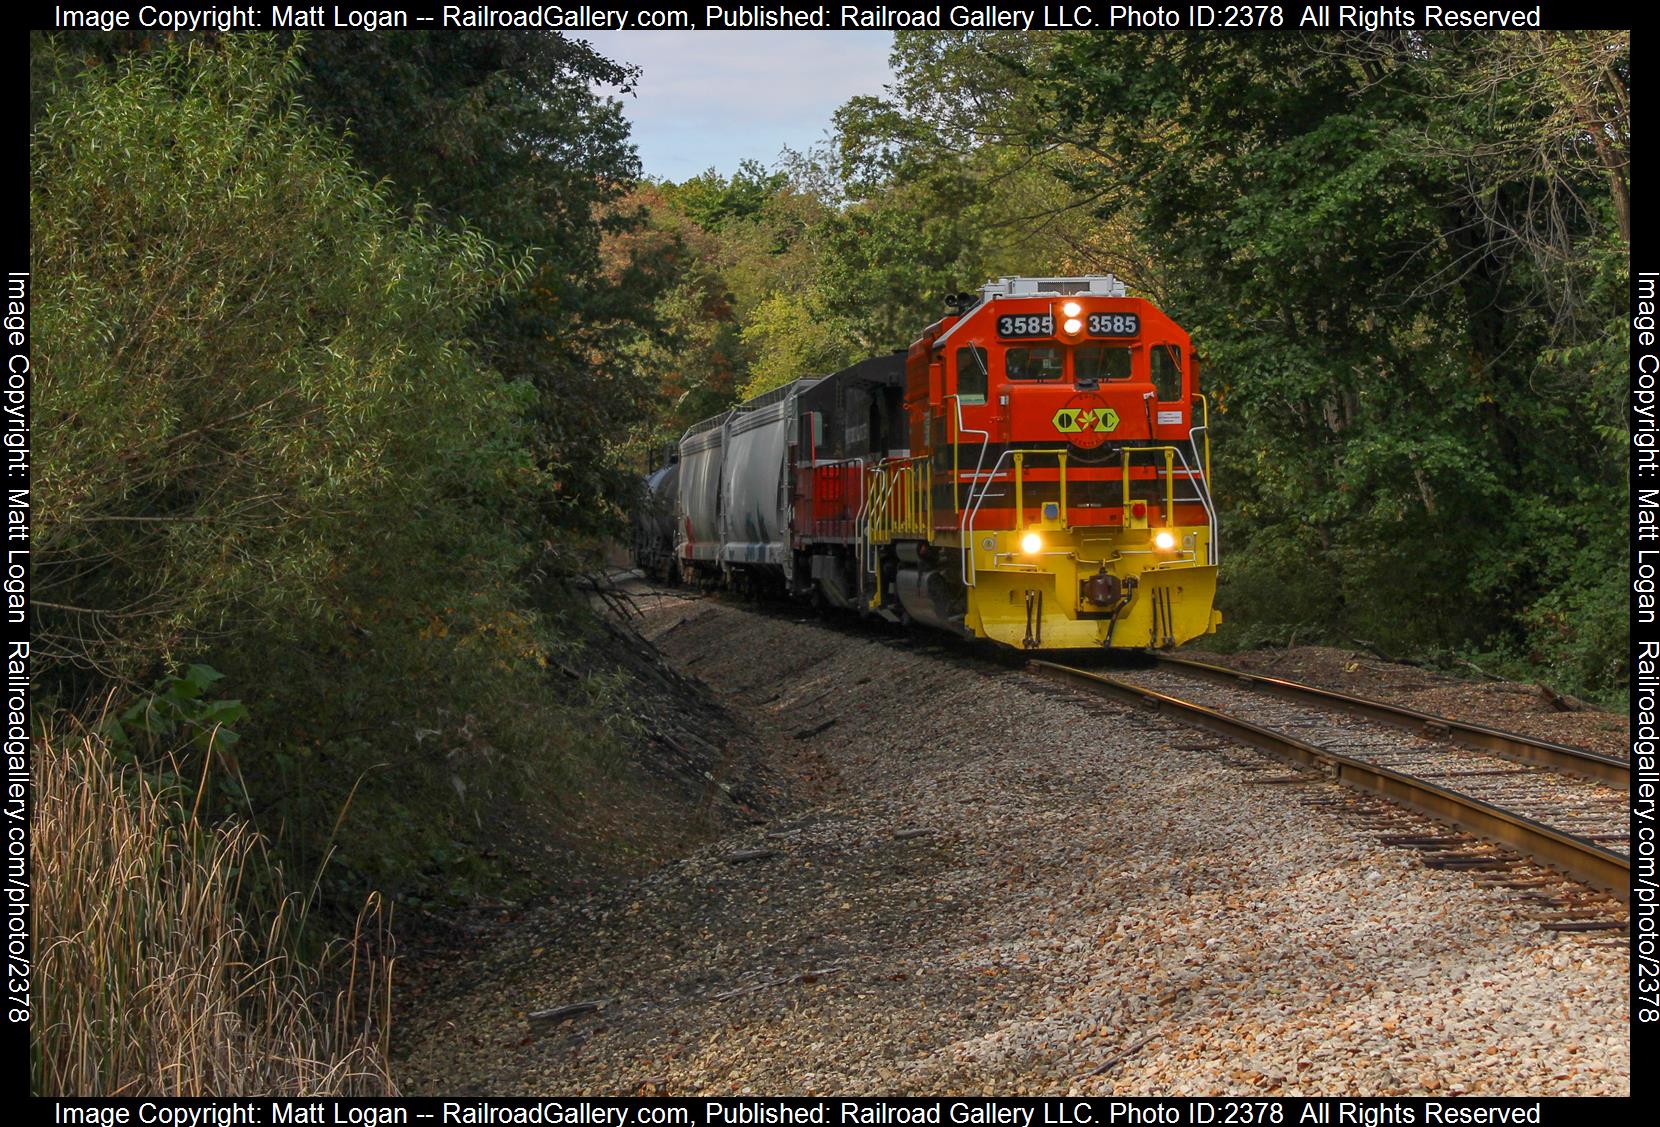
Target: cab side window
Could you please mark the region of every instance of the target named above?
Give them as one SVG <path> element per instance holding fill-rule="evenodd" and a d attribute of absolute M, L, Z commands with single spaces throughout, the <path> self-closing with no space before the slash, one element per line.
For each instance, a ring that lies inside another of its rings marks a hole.
<path fill-rule="evenodd" d="M 1174 344 L 1155 344 L 1150 347 L 1150 375 L 1159 401 L 1176 402 L 1181 399 L 1182 385 L 1182 372 L 1181 349 Z"/>
<path fill-rule="evenodd" d="M 956 352 L 957 384 L 959 402 L 967 404 L 980 404 L 985 402 L 988 386 L 987 350 L 976 346 L 959 347 Z"/>

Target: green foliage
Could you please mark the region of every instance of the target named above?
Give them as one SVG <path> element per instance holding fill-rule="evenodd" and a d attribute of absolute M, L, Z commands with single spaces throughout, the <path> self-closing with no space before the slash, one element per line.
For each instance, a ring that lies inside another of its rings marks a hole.
<path fill-rule="evenodd" d="M 89 72 L 34 134 L 31 208 L 35 252 L 42 274 L 37 422 L 54 437 L 53 457 L 36 490 L 38 651 L 50 662 L 130 678 L 210 634 L 328 613 L 330 578 L 365 547 L 360 521 L 372 511 L 420 502 L 450 462 L 470 459 L 501 430 L 502 396 L 452 338 L 461 323 L 507 275 L 501 259 L 476 235 L 444 233 L 399 221 L 332 144 L 308 126 L 293 96 L 294 58 L 236 42 L 213 54 L 199 47 L 144 56 L 107 73 Z"/>
<path fill-rule="evenodd" d="M 1603 514 L 1624 510 L 1618 360 L 1609 329 L 1624 319 L 1623 238 L 1618 205 L 1628 165 L 1597 137 L 1614 146 L 1630 133 L 1622 101 L 1628 58 L 1618 36 L 1425 36 L 1408 46 L 1386 36 L 1334 37 L 1312 55 L 1302 35 L 1062 37 L 1036 78 L 1050 111 L 1033 131 L 1032 145 L 1063 142 L 1106 161 L 1065 165 L 1063 175 L 1116 221 L 1129 220 L 1160 256 L 1164 303 L 1194 331 L 1219 411 L 1215 435 L 1226 544 L 1224 600 L 1235 639 L 1268 637 L 1306 626 L 1336 640 L 1364 636 L 1394 649 L 1478 646 L 1523 652 L 1577 691 L 1609 691 L 1625 678 L 1619 531 Z"/>
<path fill-rule="evenodd" d="M 131 753 L 136 737 L 143 737 L 152 753 L 181 739 L 205 753 L 212 749 L 227 751 L 239 741 L 240 735 L 229 726 L 249 716 L 247 708 L 236 699 L 205 699 L 203 693 L 224 676 L 210 666 L 194 663 L 183 674 L 164 678 L 149 692 L 120 713 L 106 720 L 105 735 L 112 747 Z"/>
<path fill-rule="evenodd" d="M 335 857 L 320 885 L 335 906 L 357 903 L 365 886 L 425 897 L 470 894 L 496 880 L 485 811 L 530 793 L 555 793 L 615 744 L 582 692 L 550 684 L 549 666 L 579 645 L 586 608 L 528 584 L 546 553 L 545 514 L 561 483 L 550 477 L 536 420 L 545 403 L 534 383 L 502 380 L 466 341 L 481 317 L 539 269 L 528 256 L 510 257 L 459 222 L 444 226 L 400 211 L 302 107 L 297 56 L 255 37 L 169 47 L 93 68 L 68 71 L 32 139 L 32 233 L 40 286 L 36 418 L 54 445 L 37 478 L 34 632 L 41 690 L 66 708 L 95 706 L 112 682 L 138 697 L 116 720 L 130 747 L 148 740 L 147 758 L 213 731 L 213 771 L 168 759 L 179 785 L 209 779 L 203 810 L 235 809 L 273 840 L 291 872 L 314 873 Z M 225 674 L 247 704 L 209 700 L 210 667 Z M 162 669 L 199 662 L 145 693 Z"/>
<path fill-rule="evenodd" d="M 789 182 L 787 175 L 781 172 L 769 172 L 755 160 L 745 160 L 730 179 L 711 169 L 678 185 L 669 186 L 666 193 L 678 211 L 706 230 L 717 230 L 729 221 L 746 222 L 759 218 L 775 196 L 787 189 Z"/>
<path fill-rule="evenodd" d="M 1629 226 L 1629 41 L 1625 35 L 1337 35 L 1312 43 L 1304 34 L 1140 36 L 898 33 L 888 96 L 852 98 L 837 114 L 833 143 L 790 167 L 794 192 L 818 202 L 797 245 L 811 248 L 788 273 L 757 268 L 754 235 L 785 192 L 756 204 L 759 169 L 729 183 L 709 173 L 667 193 L 666 207 L 702 217 L 719 238 L 697 254 L 718 278 L 751 282 L 722 314 L 743 342 L 734 385 L 750 395 L 849 358 L 906 345 L 940 311 L 939 296 L 1002 273 L 1116 272 L 1188 325 L 1204 355 L 1228 554 L 1222 597 L 1233 641 L 1363 637 L 1396 650 L 1500 649 L 1522 655 L 1582 692 L 1615 689 L 1625 676 L 1618 528 L 1602 514 L 1625 511 L 1623 381 Z"/>
<path fill-rule="evenodd" d="M 722 411 L 735 401 L 808 374 L 821 374 L 863 356 L 845 321 L 827 309 L 817 280 L 822 273 L 822 232 L 832 209 L 788 172 L 768 172 L 748 161 L 729 179 L 711 170 L 682 183 L 643 185 L 628 200 L 649 212 L 649 229 L 624 250 L 618 238 L 610 242 L 628 256 L 658 261 L 673 273 L 673 284 L 656 299 L 655 319 L 664 331 L 631 347 L 628 357 L 661 388 L 656 410 L 640 418 L 633 435 L 635 453 L 658 450 L 662 441 L 677 437 L 689 423 Z"/>
<path fill-rule="evenodd" d="M 857 97 L 837 111 L 834 141 L 807 154 L 789 154 L 778 171 L 748 161 L 729 179 L 712 170 L 679 184 L 656 184 L 635 196 L 670 241 L 659 245 L 658 258 L 673 265 L 678 281 L 656 308 L 669 337 L 635 352 L 668 392 L 666 407 L 636 446 L 644 449 L 740 399 L 892 349 L 905 347 L 944 310 L 942 298 L 998 274 L 1099 266 L 1106 245 L 1123 252 L 1122 239 L 1080 222 L 1061 182 L 1045 162 L 1032 160 L 1009 139 L 1033 112 L 1020 71 L 1045 53 L 1048 41 L 1019 35 L 901 35 L 896 37 L 893 64 L 901 79 L 891 100 Z"/>
<path fill-rule="evenodd" d="M 671 283 L 663 259 L 632 254 L 645 217 L 624 200 L 640 170 L 619 105 L 595 93 L 596 84 L 628 88 L 635 72 L 601 57 L 586 43 L 549 31 L 476 28 L 439 36 L 423 32 L 334 33 L 309 40 L 300 61 L 306 72 L 304 98 L 315 114 L 343 131 L 359 164 L 388 181 L 387 192 L 410 214 L 429 212 L 446 226 L 474 228 L 528 264 L 529 284 L 505 292 L 466 324 L 465 336 L 508 380 L 526 385 L 532 459 L 549 484 L 536 513 L 538 539 L 552 543 L 616 531 L 634 488 L 635 464 L 615 456 L 654 390 L 650 373 L 633 361 L 662 335 L 655 300 Z M 571 565 L 563 555 L 549 551 L 538 563 L 545 573 L 561 573 Z"/>
<path fill-rule="evenodd" d="M 808 375 L 825 375 L 851 362 L 850 329 L 846 321 L 823 308 L 814 290 L 803 293 L 778 290 L 757 306 L 742 332 L 743 342 L 753 350 L 754 359 L 750 366 L 750 378 L 740 394 L 746 399 Z"/>

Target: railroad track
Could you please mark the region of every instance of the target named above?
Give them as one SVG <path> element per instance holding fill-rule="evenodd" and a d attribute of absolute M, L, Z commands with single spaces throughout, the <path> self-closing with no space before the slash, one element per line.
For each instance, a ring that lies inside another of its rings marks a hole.
<path fill-rule="evenodd" d="M 1629 841 L 1629 762 L 1620 759 L 1314 687 L 1160 655 L 1154 668 L 1113 676 L 1045 660 L 1032 660 L 1029 667 L 1045 676 L 1216 732 L 1515 850 L 1629 902 L 1630 854 L 1611 847 Z"/>

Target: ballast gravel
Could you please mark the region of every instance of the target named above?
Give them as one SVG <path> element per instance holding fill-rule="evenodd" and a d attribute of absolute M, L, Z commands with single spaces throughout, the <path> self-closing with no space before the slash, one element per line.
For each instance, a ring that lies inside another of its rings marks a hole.
<path fill-rule="evenodd" d="M 646 875 L 543 910 L 478 954 L 476 962 L 397 1031 L 403 1090 L 452 1094 L 1620 1094 L 1630 1091 L 1628 946 L 1607 934 L 1545 931 L 1537 899 L 1463 872 L 1430 869 L 1349 814 L 1335 784 L 1296 781 L 1277 763 L 1208 735 L 1061 690 L 1032 675 L 953 657 L 950 649 L 708 600 L 657 599 L 643 624 L 674 666 L 703 680 L 751 718 L 779 763 L 805 779 L 803 807 L 720 840 Z M 592 1000 L 602 1005 L 554 1023 L 530 1014 Z"/>

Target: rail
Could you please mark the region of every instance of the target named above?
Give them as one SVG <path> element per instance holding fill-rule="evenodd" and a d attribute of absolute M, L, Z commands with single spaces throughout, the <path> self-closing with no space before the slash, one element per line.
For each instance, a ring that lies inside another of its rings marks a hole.
<path fill-rule="evenodd" d="M 1486 839 L 1515 847 L 1576 878 L 1598 886 L 1629 902 L 1630 890 L 1630 857 L 1473 797 L 1381 765 L 1344 755 L 1214 709 L 1096 673 L 1047 661 L 1032 661 L 1030 665 L 1043 675 L 1213 731 L 1295 763 L 1329 772 L 1338 782 L 1379 795 Z"/>
<path fill-rule="evenodd" d="M 962 558 L 962 576 L 965 586 L 973 586 L 970 578 L 972 565 L 972 539 L 966 525 L 967 509 L 958 505 L 958 485 L 961 479 L 961 471 L 958 458 L 961 444 L 958 438 L 964 433 L 978 434 L 981 440 L 972 481 L 977 479 L 983 468 L 984 460 L 989 444 L 989 431 L 966 427 L 963 420 L 960 394 L 954 392 L 948 397 L 953 401 L 955 432 L 952 436 L 953 464 L 953 476 L 951 488 L 953 510 L 957 510 L 960 547 Z M 986 374 L 989 387 L 989 376 L 981 363 L 982 374 Z"/>
<path fill-rule="evenodd" d="M 1212 564 L 1219 563 L 1219 522 L 1215 516 L 1209 478 L 1212 468 L 1209 437 L 1208 398 L 1196 392 L 1193 398 L 1201 405 L 1203 423 L 1189 429 L 1189 444 L 1194 456 L 1195 465 L 1200 468 L 1204 494 L 1207 501 L 1207 511 L 1210 516 L 1210 555 Z M 1204 435 L 1204 454 L 1201 460 L 1197 436 L 1202 431 Z"/>
<path fill-rule="evenodd" d="M 1016 522 L 1024 518 L 1025 461 L 1028 456 L 1056 458 L 1060 511 L 1067 512 L 1067 468 L 1069 455 L 1065 449 L 1028 448 L 1008 448 L 1001 452 L 990 473 L 974 472 L 970 484 L 971 503 L 966 507 L 966 519 L 962 521 L 963 581 L 965 586 L 975 587 L 976 575 L 973 548 L 973 536 L 978 518 L 992 483 L 1005 477 L 1004 464 L 1009 464 L 1015 491 Z M 1126 510 L 1130 508 L 1131 465 L 1134 455 L 1152 452 L 1163 453 L 1165 492 L 1164 518 L 1167 524 L 1172 520 L 1175 501 L 1176 463 L 1181 464 L 1184 479 L 1194 483 L 1194 497 L 1204 508 L 1211 537 L 1215 536 L 1217 517 L 1202 473 L 1191 467 L 1179 446 L 1138 446 L 1122 448 L 1120 466 L 1123 505 Z M 1216 563 L 1216 553 L 1212 549 L 1209 562 Z"/>
<path fill-rule="evenodd" d="M 1209 564 L 1215 566 L 1219 561 L 1219 552 L 1216 546 L 1216 540 L 1219 522 L 1203 469 L 1196 469 L 1190 464 L 1179 446 L 1160 446 L 1128 447 L 1123 449 L 1123 501 L 1127 508 L 1130 502 L 1130 462 L 1133 454 L 1158 451 L 1165 453 L 1165 471 L 1167 504 L 1166 513 L 1170 513 L 1174 505 L 1174 464 L 1180 461 L 1185 479 L 1194 484 L 1194 496 L 1205 510 L 1207 520 Z M 1193 442 L 1191 429 L 1188 441 Z"/>
<path fill-rule="evenodd" d="M 962 583 L 967 587 L 976 586 L 977 572 L 973 540 L 979 515 L 994 484 L 1012 473 L 1017 523 L 1024 512 L 1025 469 L 1027 457 L 1047 457 L 1056 459 L 1060 513 L 1067 513 L 1069 453 L 1066 448 L 1004 448 L 989 472 L 984 467 L 990 432 L 965 426 L 960 395 L 953 393 L 946 397 L 952 401 L 952 504 L 958 515 Z M 932 494 L 931 463 L 925 457 L 878 462 L 855 525 L 861 563 L 867 572 L 875 571 L 875 548 L 898 535 L 932 536 Z M 1209 448 L 1208 400 L 1198 395 L 1204 422 L 1189 429 L 1188 444 L 1194 460 L 1175 445 L 1125 446 L 1119 452 L 1124 508 L 1129 509 L 1133 460 L 1138 454 L 1163 454 L 1165 491 L 1164 518 L 1167 524 L 1172 520 L 1177 476 L 1191 483 L 1193 497 L 1206 513 L 1208 564 L 1219 562 L 1218 517 L 1208 484 Z M 968 474 L 968 498 L 959 506 L 957 489 L 964 476 L 960 457 L 962 435 L 978 435 L 980 442 L 974 470 Z M 1204 457 L 1200 459 L 1199 434 L 1204 433 Z M 899 501 L 897 515 L 893 510 L 896 497 Z"/>
<path fill-rule="evenodd" d="M 1166 655 L 1153 655 L 1156 662 L 1177 672 L 1228 686 L 1242 686 L 1298 703 L 1331 709 L 1422 735 L 1490 753 L 1518 762 L 1543 766 L 1629 792 L 1631 767 L 1627 760 L 1373 700 L 1315 686 Z"/>

